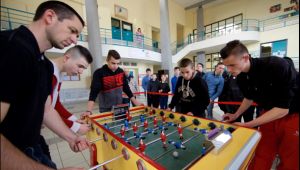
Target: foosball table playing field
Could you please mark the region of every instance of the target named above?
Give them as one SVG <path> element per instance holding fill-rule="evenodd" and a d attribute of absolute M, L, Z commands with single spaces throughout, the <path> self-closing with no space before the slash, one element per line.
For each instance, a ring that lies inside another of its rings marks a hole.
<path fill-rule="evenodd" d="M 208 119 L 191 116 L 184 114 L 162 110 L 145 106 L 134 107 L 129 109 L 127 105 L 123 106 L 113 107 L 112 112 L 97 114 L 86 117 L 85 121 L 91 125 L 92 131 L 87 133 L 87 137 L 91 144 L 90 152 L 91 160 L 91 169 L 116 170 L 153 170 L 157 169 L 162 170 L 179 170 L 183 169 L 198 170 L 245 169 L 251 159 L 257 145 L 261 137 L 260 131 L 250 128 L 242 127 L 227 123 Z"/>

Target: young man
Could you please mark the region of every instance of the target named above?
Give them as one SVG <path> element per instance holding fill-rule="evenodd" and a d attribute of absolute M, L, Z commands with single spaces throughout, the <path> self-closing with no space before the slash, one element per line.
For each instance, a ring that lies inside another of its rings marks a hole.
<path fill-rule="evenodd" d="M 65 52 L 63 56 L 52 61 L 54 69 L 54 71 L 52 83 L 52 89 L 53 91 L 51 96 L 52 98 L 52 105 L 54 108 L 60 115 L 63 120 L 66 124 L 74 133 L 78 133 L 82 135 L 86 134 L 89 131 L 91 131 L 88 124 L 85 123 L 74 116 L 74 115 L 67 111 L 61 103 L 59 97 L 59 93 L 65 72 L 69 75 L 73 75 L 82 74 L 84 70 L 85 69 L 86 69 L 93 60 L 93 59 L 89 51 L 85 47 L 78 45 L 76 45 Z"/>
<path fill-rule="evenodd" d="M 175 93 L 170 104 L 169 105 L 168 111 L 171 111 L 177 103 L 181 100 L 180 106 L 181 108 L 181 113 L 183 113 L 189 115 L 201 117 L 209 104 L 210 100 L 209 99 L 208 88 L 206 82 L 202 79 L 200 73 L 199 75 L 198 71 L 194 71 L 194 68 L 191 60 L 187 59 L 183 59 L 180 63 L 180 67 L 181 75 L 182 75 L 179 79 L 175 89 Z"/>
<path fill-rule="evenodd" d="M 142 82 L 142 86 L 145 92 L 147 91 L 145 90 L 148 90 L 148 86 L 151 79 L 151 70 L 152 69 L 148 68 L 146 70 L 146 75 L 143 79 Z M 148 106 L 151 106 L 151 103 L 149 93 L 147 96 L 147 102 Z M 146 92 L 145 94 L 146 97 Z"/>
<path fill-rule="evenodd" d="M 47 156 L 43 154 L 39 145 L 37 144 L 40 137 L 40 130 L 43 123 L 50 129 L 69 142 L 71 149 L 76 152 L 86 149 L 89 145 L 89 141 L 84 138 L 80 138 L 67 127 L 58 114 L 51 105 L 53 66 L 51 62 L 43 56 L 44 52 L 53 47 L 61 49 L 68 46 L 73 43 L 77 44 L 77 39 L 84 25 L 83 21 L 76 11 L 64 3 L 59 1 L 46 1 L 39 5 L 33 20 L 27 27 L 21 26 L 15 30 L 1 31 L 1 78 L 4 80 L 9 80 L 9 83 L 1 83 L 1 157 L 1 169 L 51 169 L 57 167 Z M 14 162 L 18 159 L 18 163 Z"/>
<path fill-rule="evenodd" d="M 175 88 L 178 81 L 178 79 L 180 75 L 180 73 L 179 75 L 180 71 L 179 67 L 175 67 L 174 70 L 174 77 L 171 79 L 172 93 L 175 94 Z M 180 112 L 180 107 L 178 103 L 175 107 L 175 111 L 178 112 Z M 180 101 L 179 102 L 180 104 Z"/>
<path fill-rule="evenodd" d="M 216 69 L 214 72 L 209 72 L 205 74 L 202 78 L 207 82 L 209 92 L 210 100 L 211 102 L 221 95 L 223 88 L 224 84 L 224 80 L 221 74 L 225 67 L 223 63 L 221 62 L 217 64 Z M 214 103 L 210 103 L 210 104 L 207 109 L 207 117 L 208 119 L 212 119 L 213 117 L 213 109 Z"/>
<path fill-rule="evenodd" d="M 161 77 L 161 82 L 159 84 L 159 88 L 158 86 L 159 92 L 160 93 L 168 93 L 170 92 L 170 88 L 168 82 L 166 80 L 166 75 L 162 74 Z M 168 107 L 168 95 L 161 95 L 160 98 L 160 108 L 163 109 L 167 109 Z"/>
<path fill-rule="evenodd" d="M 152 74 L 152 78 L 149 83 L 148 88 L 148 92 L 153 92 L 158 93 L 159 83 L 160 83 L 158 79 L 157 78 L 156 74 Z M 160 96 L 155 94 L 148 94 L 150 101 L 150 108 L 152 104 L 152 107 L 158 108 L 159 102 L 159 100 Z"/>
<path fill-rule="evenodd" d="M 140 106 L 144 104 L 138 103 L 132 93 L 129 86 L 123 70 L 119 66 L 120 60 L 121 58 L 118 52 L 114 50 L 109 50 L 106 61 L 107 63 L 103 67 L 98 69 L 94 72 L 93 77 L 88 105 L 87 112 L 81 114 L 81 120 L 86 116 L 91 114 L 92 109 L 97 96 L 99 93 L 99 109 L 100 113 L 111 111 L 112 106 L 122 104 L 122 95 L 124 90 L 126 94 L 135 105 Z"/>
<path fill-rule="evenodd" d="M 262 138 L 256 149 L 256 152 L 248 168 L 249 170 L 264 169 L 271 169 L 274 160 L 277 154 L 279 155 L 280 163 L 277 167 L 278 170 L 289 169 L 299 169 L 299 74 L 297 74 L 293 65 L 288 62 L 285 58 L 274 57 L 250 58 L 247 48 L 237 40 L 235 40 L 228 43 L 220 52 L 222 59 L 228 70 L 233 76 L 237 76 L 238 84 L 245 97 L 240 107 L 235 114 L 226 114 L 222 116 L 225 121 L 227 118 L 229 123 L 239 117 L 254 101 L 265 110 L 261 111 L 261 116 L 249 122 L 235 124 L 248 127 L 254 127 L 260 125 L 260 129 L 262 133 Z"/>
<path fill-rule="evenodd" d="M 205 74 L 205 72 L 203 72 L 204 68 L 204 65 L 202 63 L 198 63 L 197 66 L 197 71 L 201 74 L 202 78 Z"/>
<path fill-rule="evenodd" d="M 134 77 L 131 76 L 130 73 L 129 69 L 127 68 L 124 69 L 125 76 L 126 78 L 131 91 L 133 92 L 131 93 L 138 93 L 139 91 L 139 86 L 137 82 Z M 122 104 L 127 104 L 128 102 L 130 108 L 130 100 L 127 95 L 124 95 L 122 96 L 123 98 Z M 135 107 L 135 104 L 132 102 L 131 102 L 133 107 Z M 136 95 L 133 96 L 136 98 Z"/>

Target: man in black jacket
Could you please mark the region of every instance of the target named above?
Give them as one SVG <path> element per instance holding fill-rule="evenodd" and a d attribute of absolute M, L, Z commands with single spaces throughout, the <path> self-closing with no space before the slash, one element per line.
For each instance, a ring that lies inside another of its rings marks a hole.
<path fill-rule="evenodd" d="M 238 86 L 236 77 L 231 75 L 229 72 L 225 71 L 224 71 L 223 75 L 222 75 L 224 79 L 224 85 L 223 90 L 220 96 L 219 97 L 219 101 L 234 102 L 242 102 L 244 97 L 241 91 Z M 245 122 L 248 122 L 253 120 L 253 116 L 255 107 L 254 106 L 250 106 L 247 110 L 234 121 L 232 122 L 241 122 L 242 117 L 243 117 Z M 234 114 L 238 109 L 239 107 L 239 105 L 219 104 L 218 104 L 220 108 L 225 114 L 228 113 Z"/>
<path fill-rule="evenodd" d="M 267 169 L 271 169 L 274 159 L 278 153 L 281 162 L 277 167 L 277 169 L 299 169 L 299 84 L 295 81 L 300 78 L 293 65 L 289 63 L 286 59 L 277 57 L 250 58 L 247 48 L 237 40 L 235 40 L 228 43 L 220 52 L 222 59 L 228 70 L 233 76 L 237 76 L 238 84 L 245 97 L 240 107 L 235 114 L 227 114 L 223 115 L 223 119 L 231 122 L 241 115 L 247 108 L 249 108 L 253 101 L 255 102 L 264 109 L 261 113 L 261 116 L 249 122 L 235 124 L 248 127 L 254 127 L 260 125 L 260 129 L 263 134 L 261 140 L 256 149 L 256 153 L 247 170 Z"/>
<path fill-rule="evenodd" d="M 156 74 L 152 74 L 152 78 L 149 83 L 148 88 L 148 92 L 153 92 L 158 93 L 159 87 L 159 83 L 160 83 L 158 79 L 157 78 Z M 161 96 L 154 94 L 148 94 L 150 99 L 150 104 L 151 102 L 152 107 L 158 108 L 159 102 L 159 97 Z"/>

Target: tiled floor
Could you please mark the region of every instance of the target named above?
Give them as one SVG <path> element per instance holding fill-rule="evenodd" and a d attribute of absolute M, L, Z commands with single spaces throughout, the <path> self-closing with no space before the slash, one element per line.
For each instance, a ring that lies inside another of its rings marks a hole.
<path fill-rule="evenodd" d="M 81 168 L 89 169 L 90 167 L 90 159 L 89 150 L 87 149 L 82 152 L 76 153 L 73 152 L 70 148 L 68 142 L 58 136 L 46 127 L 42 130 L 42 134 L 46 140 L 46 141 L 49 146 L 50 151 L 52 159 L 53 162 L 56 163 L 58 169 L 71 166 Z M 79 118 L 81 113 L 85 112 L 87 108 L 87 101 L 81 101 L 83 102 L 79 102 L 67 103 L 63 104 L 65 108 L 73 114 L 78 118 Z M 213 116 L 215 120 L 222 120 L 222 117 L 223 113 L 219 108 L 217 104 L 215 104 L 214 107 L 213 112 Z M 274 161 L 273 165 L 271 170 L 275 170 L 280 161 L 277 157 Z M 95 113 L 99 113 L 99 108 L 97 103 L 95 103 L 95 104 L 92 111 L 95 115 Z M 143 96 L 137 96 L 138 103 L 139 102 L 141 102 L 145 104 L 145 97 Z M 171 100 L 171 98 L 169 98 L 169 103 Z"/>

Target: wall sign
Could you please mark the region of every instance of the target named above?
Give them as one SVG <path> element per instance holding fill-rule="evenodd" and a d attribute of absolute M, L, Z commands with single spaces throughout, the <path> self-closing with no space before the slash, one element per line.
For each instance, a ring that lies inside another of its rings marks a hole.
<path fill-rule="evenodd" d="M 119 18 L 127 20 L 128 18 L 128 12 L 126 8 L 116 5 L 114 5 L 115 16 Z"/>
<path fill-rule="evenodd" d="M 281 4 L 279 4 L 277 5 L 271 6 L 270 9 L 270 13 L 276 12 L 281 10 Z"/>

